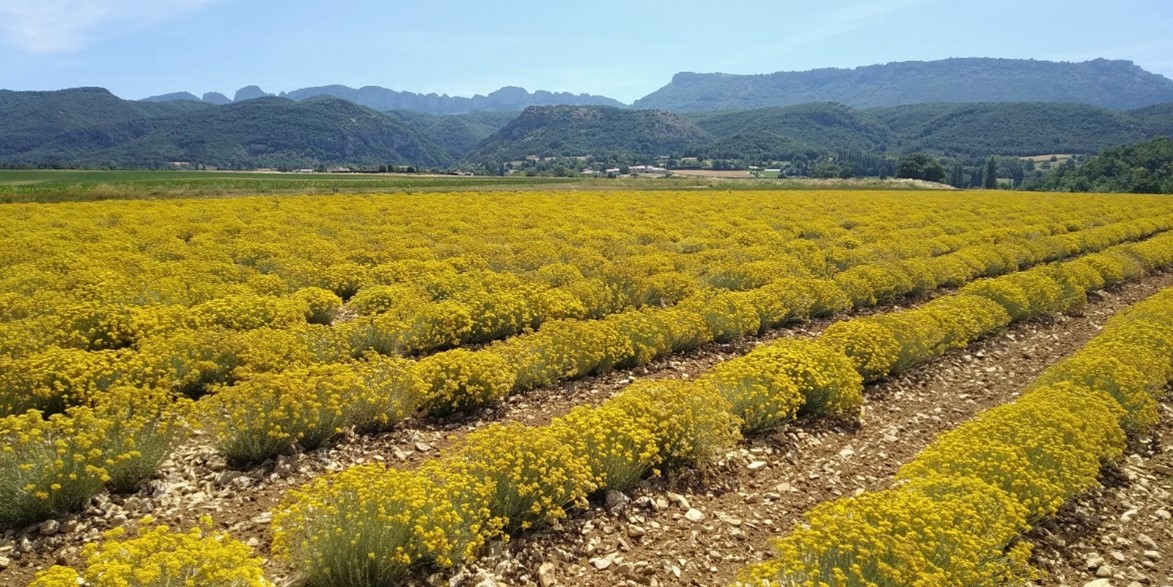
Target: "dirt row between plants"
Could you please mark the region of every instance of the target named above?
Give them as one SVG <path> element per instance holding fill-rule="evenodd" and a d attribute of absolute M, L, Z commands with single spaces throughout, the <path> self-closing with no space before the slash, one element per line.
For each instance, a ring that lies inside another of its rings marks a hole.
<path fill-rule="evenodd" d="M 498 553 L 447 577 L 432 577 L 454 585 L 536 585 L 549 586 L 682 585 L 729 585 L 744 566 L 770 556 L 770 539 L 787 533 L 813 505 L 833 498 L 888 487 L 897 469 L 944 431 L 972 418 L 980 411 L 1013 400 L 1041 371 L 1073 352 L 1097 334 L 1102 324 L 1114 313 L 1173 284 L 1173 274 L 1165 273 L 1094 296 L 1082 317 L 1061 316 L 1050 321 L 1022 323 L 907 374 L 868 387 L 863 425 L 856 427 L 811 420 L 769 437 L 751 439 L 710 470 L 649 481 L 628 496 L 612 494 L 609 500 L 554 527 L 490 549 Z M 1164 557 L 1173 556 L 1168 547 L 1170 526 L 1166 521 L 1163 532 L 1151 530 L 1152 540 L 1165 540 Z"/>
<path fill-rule="evenodd" d="M 798 423 L 787 432 L 750 441 L 705 475 L 688 474 L 649 482 L 634 497 L 638 503 L 610 511 L 598 507 L 556 528 L 490 548 L 494 554 L 461 571 L 431 578 L 460 585 L 500 579 L 502 584 L 538 584 L 538 569 L 547 561 L 546 576 L 562 585 L 669 584 L 711 585 L 727 582 L 744 561 L 758 556 L 768 537 L 784 532 L 803 510 L 822 500 L 863 488 L 881 487 L 893 470 L 940 431 L 1008 398 L 1047 365 L 1082 345 L 1109 314 L 1173 283 L 1173 275 L 1166 272 L 1094 297 L 1083 318 L 1061 317 L 1052 322 L 1020 324 L 962 353 L 953 353 L 906 376 L 870 387 L 863 426 L 857 430 L 815 421 Z M 688 378 L 779 337 L 814 337 L 834 320 L 819 320 L 726 344 L 709 344 L 689 354 L 664 358 L 646 367 L 579 380 L 518 395 L 463 422 L 415 421 L 384 435 L 346 437 L 328 448 L 276 460 L 249 471 L 232 471 L 212 449 L 210 439 L 196 434 L 167 462 L 160 477 L 134 496 L 100 495 L 86 512 L 0 537 L 0 582 L 23 586 L 39 570 L 53 564 L 78 564 L 81 545 L 97 539 L 102 531 L 149 514 L 174 527 L 189 527 L 205 514 L 268 559 L 270 513 L 285 492 L 327 472 L 375 461 L 406 468 L 432 457 L 471 431 L 500 420 L 541 425 L 579 405 L 598 404 L 637 379 Z M 682 516 L 691 513 L 673 504 L 657 510 L 671 490 L 706 517 L 695 524 Z M 288 581 L 288 570 L 270 559 L 267 575 L 280 584 Z M 890 306 L 854 313 L 858 316 L 902 309 Z"/>
<path fill-rule="evenodd" d="M 1136 443 L 1123 463 L 1105 478 L 1105 486 L 1065 506 L 1055 521 L 1037 528 L 1030 537 L 1036 545 L 1035 557 L 1037 565 L 1050 573 L 1042 586 L 1136 587 L 1143 586 L 1173 587 L 1173 441 L 1173 401 L 1162 404 L 1163 420 L 1147 437 Z"/>

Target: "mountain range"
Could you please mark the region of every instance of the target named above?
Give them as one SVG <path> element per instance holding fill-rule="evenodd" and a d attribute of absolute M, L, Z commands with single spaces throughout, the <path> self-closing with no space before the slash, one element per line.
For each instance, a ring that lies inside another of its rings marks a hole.
<path fill-rule="evenodd" d="M 1089 104 L 1119 111 L 1173 101 L 1173 80 L 1144 70 L 1130 61 L 1099 59 L 1078 63 L 1014 59 L 956 58 L 947 60 L 898 62 L 847 69 L 824 69 L 756 75 L 677 73 L 668 85 L 634 102 L 630 108 L 691 112 L 741 110 L 829 101 L 859 108 L 883 107 L 936 102 L 961 103 L 990 102 L 1060 102 Z M 235 102 L 276 95 L 298 101 L 321 96 L 337 97 L 380 111 L 402 110 L 441 115 L 483 111 L 516 112 L 531 106 L 562 105 L 595 105 L 626 107 L 622 102 L 603 96 L 539 91 L 532 93 L 517 87 L 504 87 L 485 96 L 477 95 L 470 98 L 396 91 L 372 85 L 356 89 L 338 84 L 270 94 L 253 85 L 239 89 L 234 98 Z M 201 98 L 186 91 L 145 98 L 148 102 L 199 101 L 221 105 L 230 101 L 223 94 L 207 93 Z"/>
<path fill-rule="evenodd" d="M 824 69 L 802 72 L 782 72 L 765 75 L 739 75 L 680 73 L 666 86 L 636 101 L 632 107 L 687 112 L 722 110 L 740 110 L 826 101 L 833 101 L 859 108 L 883 107 L 936 102 L 970 103 L 977 102 L 1056 102 L 1079 103 L 1120 110 L 1136 108 L 1173 101 L 1173 81 L 1145 70 L 1128 61 L 1098 59 L 1079 63 L 1010 59 L 964 58 L 922 62 L 901 62 L 847 69 Z"/>
<path fill-rule="evenodd" d="M 606 98 L 505 88 L 486 96 L 460 98 L 338 86 L 303 89 L 276 97 L 255 86 L 244 87 L 231 99 L 221 94 L 175 93 L 139 101 L 123 100 L 98 87 L 45 92 L 0 91 L 0 166 L 165 168 L 181 163 L 229 168 L 410 165 L 439 169 L 457 167 L 496 169 L 501 162 L 560 156 L 591 156 L 602 159 L 645 160 L 665 155 L 766 162 L 851 152 L 884 158 L 920 150 L 962 157 L 1094 152 L 1109 147 L 1173 133 L 1173 82 L 1124 62 L 1098 60 L 1077 64 L 1028 61 L 955 59 L 937 62 L 892 64 L 865 68 L 751 76 L 680 74 L 668 86 L 628 107 Z"/>
<path fill-rule="evenodd" d="M 621 102 L 602 96 L 561 92 L 550 92 L 541 90 L 531 93 L 523 88 L 506 86 L 485 96 L 477 95 L 470 98 L 398 91 L 376 86 L 367 86 L 357 89 L 341 85 L 334 85 L 305 88 L 278 94 L 267 93 L 256 85 L 241 88 L 231 100 L 222 94 L 212 92 L 204 94 L 202 98 L 188 92 L 179 92 L 150 97 L 142 100 L 148 102 L 192 101 L 218 105 L 274 96 L 283 97 L 298 101 L 325 96 L 338 98 L 379 111 L 410 111 L 436 115 L 445 115 L 484 111 L 497 112 L 517 112 L 534 105 L 592 105 L 625 106 Z"/>

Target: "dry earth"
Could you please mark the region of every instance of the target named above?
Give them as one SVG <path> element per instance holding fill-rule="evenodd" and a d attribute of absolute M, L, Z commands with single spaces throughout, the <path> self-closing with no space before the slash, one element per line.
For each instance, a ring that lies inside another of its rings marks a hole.
<path fill-rule="evenodd" d="M 1036 561 L 1049 573 L 1040 586 L 1141 587 L 1149 585 L 1173 587 L 1173 412 L 1173 404 L 1165 403 L 1163 407 L 1163 421 L 1149 436 L 1134 443 L 1131 453 L 1118 470 L 1108 471 L 1104 478 L 1105 486 L 1066 506 L 1054 523 L 1036 529 L 1031 538 L 1036 542 Z"/>
<path fill-rule="evenodd" d="M 502 544 L 490 545 L 490 554 L 470 567 L 429 577 L 426 582 L 456 585 L 718 585 L 730 582 L 739 568 L 766 555 L 769 538 L 786 532 L 810 506 L 827 499 L 886 486 L 895 469 L 939 434 L 988 407 L 1009 401 L 1039 372 L 1086 342 L 1110 314 L 1173 283 L 1173 274 L 1166 273 L 1095 296 L 1084 315 L 1020 325 L 905 375 L 870 387 L 862 426 L 806 420 L 770 437 L 752 439 L 704 474 L 689 472 L 647 482 L 630 496 L 614 495 L 555 527 Z M 0 537 L 0 584 L 25 585 L 36 571 L 52 564 L 77 564 L 81 545 L 98 537 L 102 531 L 150 513 L 166 524 L 185 528 L 207 513 L 234 536 L 253 544 L 261 556 L 268 556 L 270 512 L 285 491 L 323 473 L 374 460 L 405 468 L 435 455 L 463 435 L 492 421 L 514 420 L 540 425 L 575 406 L 602 401 L 627 385 L 634 378 L 687 378 L 767 341 L 784 336 L 814 336 L 828 323 L 824 320 L 727 345 L 710 345 L 689 355 L 664 359 L 646 368 L 582 380 L 513 397 L 465 422 L 412 421 L 398 431 L 376 436 L 349 437 L 331 447 L 270 462 L 247 472 L 230 470 L 199 436 L 186 443 L 166 465 L 161 477 L 131 496 L 99 496 L 84 513 Z M 1167 528 L 1150 534 L 1164 556 L 1173 556 L 1173 545 Z M 280 583 L 288 582 L 288 570 L 269 560 L 268 575 Z M 1118 496 L 1108 489 L 1100 507 L 1112 507 Z M 1169 486 L 1168 461 L 1156 474 Z"/>

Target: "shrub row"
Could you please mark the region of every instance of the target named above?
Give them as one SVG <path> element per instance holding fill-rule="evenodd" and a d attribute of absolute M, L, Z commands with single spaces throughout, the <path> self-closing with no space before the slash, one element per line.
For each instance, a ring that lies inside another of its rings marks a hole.
<path fill-rule="evenodd" d="M 313 586 L 359 587 L 392 584 L 419 566 L 447 566 L 471 559 L 486 541 L 537 527 L 566 515 L 567 508 L 582 502 L 593 492 L 615 487 L 626 488 L 657 468 L 700 465 L 718 456 L 737 439 L 737 422 L 716 390 L 707 385 L 676 382 L 638 383 L 597 408 L 580 408 L 544 427 L 529 427 L 518 424 L 494 424 L 468 435 L 460 445 L 418 469 L 404 472 L 369 464 L 320 478 L 287 496 L 274 515 L 274 550 Z"/>
<path fill-rule="evenodd" d="M 820 337 L 819 342 L 847 355 L 864 378 L 869 381 L 900 372 L 936 357 L 951 349 L 965 347 L 973 340 L 1009 323 L 1062 312 L 1079 311 L 1087 304 L 1087 293 L 1128 280 L 1137 279 L 1154 270 L 1173 264 L 1173 235 L 1161 234 L 1145 241 L 1119 245 L 1103 251 L 994 278 L 978 280 L 963 287 L 957 293 L 933 300 L 916 309 L 840 322 L 828 327 Z"/>
<path fill-rule="evenodd" d="M 1102 465 L 1122 456 L 1128 432 L 1138 434 L 1157 421 L 1156 402 L 1173 378 L 1173 289 L 1168 289 L 1113 317 L 1096 337 L 1075 354 L 1047 370 L 1017 401 L 989 410 L 938 439 L 898 471 L 896 488 L 824 503 L 807 514 L 804 524 L 775 544 L 776 558 L 747 568 L 741 578 L 746 584 L 817 585 L 998 585 L 1031 579 L 1027 561 L 1031 546 L 1019 538 L 1031 525 L 1055 513 L 1064 502 L 1096 486 Z M 1154 253 L 1173 255 L 1168 242 L 1123 256 L 1106 255 L 1118 262 L 1152 260 Z"/>
<path fill-rule="evenodd" d="M 18 414 L 30 408 L 54 414 L 116 384 L 140 386 L 166 385 L 194 398 L 217 386 L 230 385 L 253 374 L 318 363 L 348 362 L 372 351 L 391 357 L 507 337 L 499 352 L 508 358 L 531 357 L 544 349 L 571 346 L 562 336 L 595 341 L 591 351 L 564 349 L 569 353 L 601 356 L 596 360 L 519 361 L 514 389 L 523 389 L 618 366 L 632 366 L 712 340 L 726 341 L 813 315 L 823 315 L 899 296 L 966 282 L 992 271 L 1015 270 L 1021 265 L 1091 250 L 1170 228 L 1173 218 L 1152 220 L 1129 220 L 1068 233 L 1028 238 L 988 231 L 976 243 L 953 249 L 941 246 L 893 251 L 870 244 L 852 256 L 847 269 L 827 279 L 805 276 L 800 263 L 780 260 L 747 264 L 749 273 L 760 275 L 766 267 L 780 272 L 770 280 L 754 278 L 738 291 L 679 289 L 666 308 L 629 309 L 641 302 L 625 297 L 604 312 L 583 314 L 568 310 L 585 299 L 611 296 L 608 291 L 646 290 L 636 284 L 643 273 L 671 268 L 671 262 L 645 263 L 642 269 L 606 272 L 614 279 L 580 291 L 532 286 L 505 277 L 472 277 L 446 265 L 445 280 L 430 283 L 428 292 L 406 283 L 372 286 L 356 294 L 350 305 L 372 314 L 327 326 L 342 306 L 336 293 L 309 286 L 286 297 L 234 292 L 193 306 L 136 306 L 88 301 L 61 304 L 52 313 L 0 326 L 1 338 L 21 349 L 24 341 L 56 344 L 0 353 L 0 414 Z M 1014 262 L 993 263 L 1001 246 L 1013 252 Z M 616 328 L 632 342 L 609 349 Z M 500 291 L 479 289 L 485 279 L 503 281 Z M 396 273 L 380 277 L 383 281 L 404 280 L 409 276 Z M 884 255 L 918 255 L 922 256 L 886 261 Z M 734 265 L 719 270 L 722 275 L 736 274 Z M 920 232 L 907 231 L 899 236 L 915 239 Z M 525 333 L 538 325 L 550 333 Z"/>
<path fill-rule="evenodd" d="M 373 406 L 382 401 L 384 426 L 420 411 L 437 416 L 471 412 L 501 400 L 512 391 L 542 387 L 564 380 L 637 365 L 732 335 L 730 329 L 744 316 L 737 337 L 779 323 L 846 309 L 849 303 L 832 281 L 819 279 L 782 279 L 753 291 L 716 294 L 700 302 L 687 301 L 671 309 L 629 311 L 594 321 L 555 321 L 536 332 L 506 340 L 479 351 L 456 349 L 431 355 L 416 363 L 369 354 L 364 359 L 343 364 L 315 365 L 249 377 L 200 402 L 207 426 L 216 432 L 220 449 L 235 463 L 257 462 L 297 447 L 312 449 L 349 426 L 372 427 Z M 1017 319 L 1068 310 L 1087 298 L 1085 288 L 1108 282 L 1105 278 L 1068 286 L 1069 293 L 1061 297 L 1058 279 L 1090 264 L 1080 259 L 977 282 L 957 295 L 945 296 L 918 309 L 835 324 L 821 338 L 819 348 L 794 341 L 776 344 L 722 365 L 709 377 L 734 406 L 748 433 L 770 429 L 790 419 L 795 412 L 844 415 L 861 405 L 859 375 L 870 380 L 920 364 L 1012 321 L 996 292 L 1029 284 L 1038 301 Z M 358 381 L 352 371 L 361 368 L 370 371 L 386 370 L 399 384 L 372 388 Z M 1096 256 L 1108 259 L 1142 257 L 1135 245 L 1122 245 Z M 1162 234 L 1142 251 L 1160 251 L 1173 237 Z M 1148 266 L 1160 265 L 1161 258 L 1146 259 Z"/>
<path fill-rule="evenodd" d="M 274 517 L 275 550 L 313 586 L 380 585 L 398 580 L 418 566 L 445 566 L 471 558 L 486 540 L 523 531 L 566 515 L 567 507 L 606 489 L 628 490 L 646 476 L 671 467 L 699 467 L 716 459 L 744 433 L 766 431 L 801 413 L 834 417 L 854 414 L 863 402 L 861 370 L 850 356 L 823 342 L 782 340 L 723 363 L 695 381 L 639 382 L 597 407 L 579 407 L 547 426 L 495 425 L 469 435 L 463 444 L 412 472 L 389 471 L 381 466 L 360 467 L 323 478 L 289 495 Z M 919 357 L 910 364 L 926 360 L 945 345 L 955 348 L 1010 321 L 1008 313 L 992 300 L 969 294 L 953 294 L 913 311 L 896 313 L 883 327 L 908 325 L 929 316 L 945 332 L 930 346 L 917 336 L 891 335 L 896 356 Z M 983 522 L 986 509 L 1025 513 L 1028 506 L 1053 507 L 1053 500 L 1027 492 L 1015 497 L 987 490 L 982 483 L 952 480 L 945 471 L 910 484 L 909 508 L 927 518 L 968 530 Z M 956 534 L 942 536 L 947 550 L 985 547 L 1021 532 L 1023 522 L 989 522 L 979 538 L 961 541 Z M 1096 430 L 1098 444 L 1118 441 L 1104 422 L 1114 421 L 1113 402 L 1086 402 L 1085 427 Z M 1076 390 L 1037 398 L 1029 415 L 994 426 L 1007 430 L 1065 403 L 1084 398 Z M 876 520 L 897 510 L 880 499 L 864 519 Z M 998 563 L 1016 570 L 1025 559 L 1021 550 Z M 882 532 L 873 529 L 870 540 L 886 545 Z M 949 508 L 936 507 L 934 499 L 949 503 Z M 1082 477 L 1063 480 L 1070 488 Z"/>

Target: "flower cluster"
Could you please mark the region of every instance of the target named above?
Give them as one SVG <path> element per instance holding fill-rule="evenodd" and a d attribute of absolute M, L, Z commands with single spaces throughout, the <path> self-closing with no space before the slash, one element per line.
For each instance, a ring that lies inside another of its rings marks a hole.
<path fill-rule="evenodd" d="M 425 396 L 421 381 L 408 361 L 371 355 L 368 359 L 345 363 L 320 364 L 270 373 L 260 373 L 218 391 L 199 402 L 199 412 L 205 427 L 213 432 L 219 450 L 233 462 L 243 464 L 259 462 L 299 447 L 307 450 L 315 448 L 352 426 L 362 429 L 384 428 L 414 413 Z"/>
<path fill-rule="evenodd" d="M 157 525 L 149 517 L 142 519 L 136 535 L 128 537 L 125 527 L 106 532 L 102 541 L 88 544 L 82 551 L 86 567 L 80 572 L 68 567 L 54 566 L 37 575 L 29 587 L 169 587 L 177 585 L 198 585 L 202 587 L 270 587 L 271 583 L 264 578 L 261 559 L 254 556 L 250 547 L 220 532 L 214 532 L 211 518 L 204 518 L 199 525 L 186 532 L 177 532 L 164 525 Z"/>

